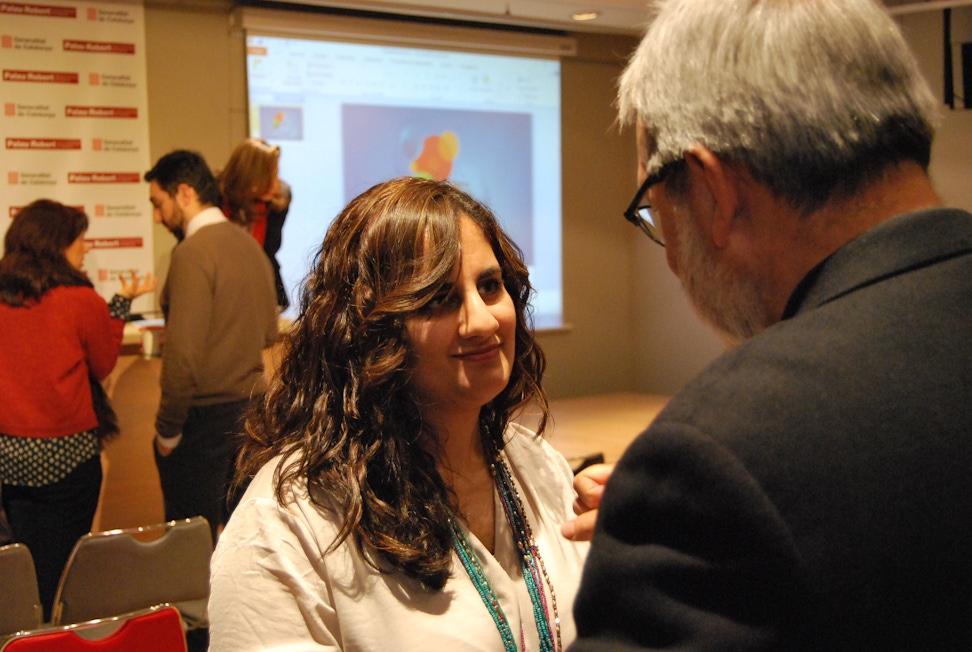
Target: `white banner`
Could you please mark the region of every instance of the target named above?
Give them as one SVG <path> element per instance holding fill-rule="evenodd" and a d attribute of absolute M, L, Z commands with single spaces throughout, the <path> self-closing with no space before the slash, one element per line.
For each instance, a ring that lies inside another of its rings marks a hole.
<path fill-rule="evenodd" d="M 117 276 L 134 268 L 141 274 L 153 270 L 151 208 L 142 176 L 149 166 L 144 13 L 141 3 L 117 2 L 68 2 L 45 0 L 41 3 L 0 2 L 0 87 L 2 148 L 0 158 L 5 186 L 0 202 L 0 234 L 4 234 L 19 209 L 36 199 L 47 198 L 83 209 L 91 221 L 86 237 L 92 249 L 85 258 L 84 269 L 100 294 L 107 299 L 121 286 Z M 152 310 L 152 295 L 136 299 L 133 312 Z"/>

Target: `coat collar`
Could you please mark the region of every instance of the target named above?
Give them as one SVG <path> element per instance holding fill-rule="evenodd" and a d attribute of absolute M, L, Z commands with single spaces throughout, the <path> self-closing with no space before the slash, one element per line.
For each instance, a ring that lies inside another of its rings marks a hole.
<path fill-rule="evenodd" d="M 815 267 L 800 283 L 790 298 L 782 318 L 786 320 L 805 310 L 821 306 L 844 295 L 888 277 L 956 256 L 972 252 L 972 214 L 957 209 L 935 208 L 904 213 L 873 227 L 850 241 Z"/>

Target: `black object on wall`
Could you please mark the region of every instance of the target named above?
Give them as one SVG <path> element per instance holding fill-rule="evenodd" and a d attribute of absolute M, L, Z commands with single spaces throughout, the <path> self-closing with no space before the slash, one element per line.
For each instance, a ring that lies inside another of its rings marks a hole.
<path fill-rule="evenodd" d="M 972 43 L 968 43 L 961 44 L 962 81 L 963 79 L 963 96 L 962 96 L 964 108 L 968 109 L 972 108 Z"/>
<path fill-rule="evenodd" d="M 943 12 L 943 53 L 944 83 L 943 92 L 945 105 L 952 109 L 955 109 L 954 80 L 953 61 L 951 37 L 951 8 L 946 8 Z"/>

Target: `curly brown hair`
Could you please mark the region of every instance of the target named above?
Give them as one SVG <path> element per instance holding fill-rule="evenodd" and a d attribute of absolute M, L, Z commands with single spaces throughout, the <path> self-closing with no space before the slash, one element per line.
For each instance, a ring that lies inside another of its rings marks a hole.
<path fill-rule="evenodd" d="M 328 552 L 350 537 L 370 565 L 384 571 L 399 571 L 436 591 L 443 587 L 451 572 L 452 539 L 447 517 L 458 510 L 454 494 L 436 471 L 435 447 L 429 445 L 410 382 L 413 355 L 406 333 L 405 320 L 426 305 L 446 283 L 460 256 L 460 218 L 467 215 L 481 228 L 496 257 L 516 311 L 515 360 L 506 389 L 481 409 L 479 421 L 485 449 L 503 449 L 505 429 L 518 410 L 535 402 L 541 414 L 537 434 L 542 433 L 548 416 L 547 400 L 540 384 L 546 361 L 533 336 L 528 303 L 532 290 L 521 251 L 500 227 L 491 211 L 450 183 L 402 177 L 376 185 L 356 198 L 340 213 L 329 228 L 302 293 L 300 314 L 284 340 L 283 359 L 266 395 L 251 411 L 237 475 L 237 485 L 245 484 L 254 473 L 279 454 L 288 460 L 276 469 L 276 499 L 283 504 L 289 489 L 306 480 L 311 501 L 337 518 L 342 525 Z"/>

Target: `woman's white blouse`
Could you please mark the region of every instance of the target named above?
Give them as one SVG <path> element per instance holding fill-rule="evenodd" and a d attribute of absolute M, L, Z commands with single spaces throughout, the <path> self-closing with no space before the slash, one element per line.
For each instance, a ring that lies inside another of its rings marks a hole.
<path fill-rule="evenodd" d="M 439 593 L 427 590 L 418 582 L 399 574 L 381 574 L 366 563 L 349 540 L 328 555 L 324 554 L 339 530 L 334 520 L 309 501 L 303 485 L 281 506 L 274 497 L 273 476 L 281 457 L 269 462 L 254 478 L 220 538 L 213 558 L 211 599 L 209 605 L 211 650 L 215 652 L 252 650 L 433 651 L 453 652 L 480 651 L 502 652 L 504 647 L 495 623 L 455 553 L 451 577 Z M 560 534 L 560 524 L 573 516 L 572 473 L 564 458 L 543 440 L 519 425 L 509 426 L 505 453 L 548 575 L 554 586 L 564 648 L 575 639 L 572 609 L 588 544 L 567 541 Z M 540 649 L 530 598 L 522 575 L 515 544 L 496 491 L 496 552 L 491 555 L 472 533 L 466 534 L 491 582 L 519 646 L 521 634 L 529 652 Z"/>

